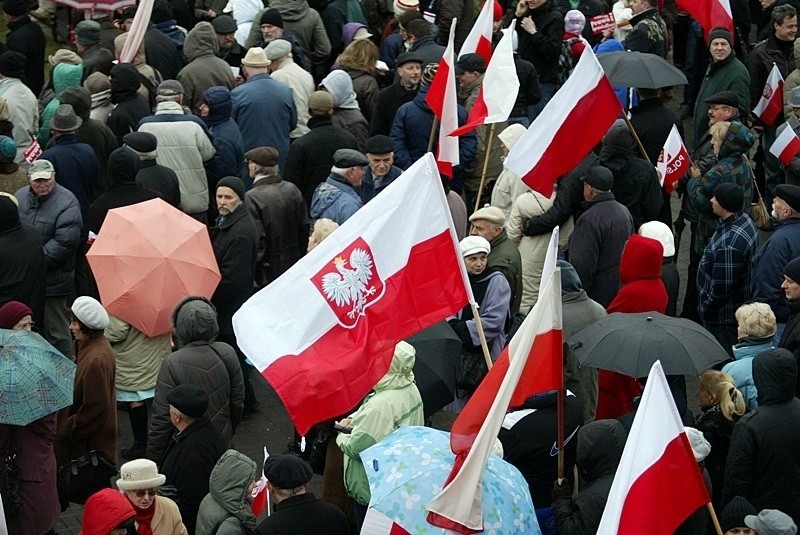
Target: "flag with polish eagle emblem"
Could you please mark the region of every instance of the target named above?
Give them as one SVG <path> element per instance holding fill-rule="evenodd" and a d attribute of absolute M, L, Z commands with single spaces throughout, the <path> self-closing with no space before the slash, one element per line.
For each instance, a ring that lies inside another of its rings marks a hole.
<path fill-rule="evenodd" d="M 776 64 L 773 63 L 773 67 L 767 79 L 760 99 L 753 111 L 754 114 L 759 117 L 764 124 L 770 126 L 774 124 L 776 120 L 783 111 L 783 94 L 784 80 Z"/>

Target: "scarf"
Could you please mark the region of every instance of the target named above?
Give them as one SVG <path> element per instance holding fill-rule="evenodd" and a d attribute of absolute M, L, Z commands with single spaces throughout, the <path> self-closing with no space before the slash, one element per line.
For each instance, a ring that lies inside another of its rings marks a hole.
<path fill-rule="evenodd" d="M 137 531 L 138 535 L 154 535 L 150 525 L 153 519 L 156 508 L 156 499 L 154 499 L 152 505 L 147 509 L 139 509 L 132 501 L 131 503 L 136 513 L 135 519 L 137 524 Z"/>

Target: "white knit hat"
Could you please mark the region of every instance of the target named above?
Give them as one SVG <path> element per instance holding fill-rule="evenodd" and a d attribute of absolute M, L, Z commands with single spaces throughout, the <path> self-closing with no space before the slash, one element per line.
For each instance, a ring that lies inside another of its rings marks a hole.
<path fill-rule="evenodd" d="M 696 461 L 701 462 L 707 457 L 711 450 L 711 445 L 705 438 L 703 433 L 697 429 L 692 427 L 683 427 L 686 433 L 693 451 Z"/>
<path fill-rule="evenodd" d="M 639 229 L 638 234 L 644 237 L 650 238 L 660 242 L 663 248 L 663 257 L 671 257 L 675 255 L 675 246 L 673 233 L 665 223 L 658 221 L 650 221 L 641 225 Z"/>
<path fill-rule="evenodd" d="M 396 18 L 408 11 L 415 10 L 419 9 L 419 0 L 393 0 L 393 12 Z"/>
<path fill-rule="evenodd" d="M 116 483 L 118 489 L 123 491 L 134 490 L 140 490 L 156 488 L 164 484 L 166 480 L 166 476 L 159 474 L 156 464 L 152 461 L 147 459 L 137 459 L 123 464 L 120 469 L 120 477 Z"/>
<path fill-rule="evenodd" d="M 488 255 L 491 250 L 491 245 L 486 239 L 480 236 L 467 236 L 459 243 L 463 257 L 482 252 Z"/>
<path fill-rule="evenodd" d="M 523 125 L 516 123 L 508 126 L 497 136 L 509 151 L 512 149 L 519 139 L 527 130 Z"/>
<path fill-rule="evenodd" d="M 98 330 L 103 330 L 107 328 L 109 324 L 109 317 L 106 311 L 100 303 L 92 297 L 86 296 L 81 296 L 74 301 L 71 308 L 72 314 L 82 323 L 88 328 Z"/>

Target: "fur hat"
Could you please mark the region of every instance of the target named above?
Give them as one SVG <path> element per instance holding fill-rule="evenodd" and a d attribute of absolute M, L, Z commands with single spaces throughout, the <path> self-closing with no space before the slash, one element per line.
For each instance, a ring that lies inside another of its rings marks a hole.
<path fill-rule="evenodd" d="M 120 469 L 120 477 L 116 483 L 118 489 L 124 491 L 149 489 L 156 488 L 164 484 L 166 480 L 166 476 L 158 473 L 157 465 L 152 461 L 148 459 L 136 459 L 123 464 Z"/>
<path fill-rule="evenodd" d="M 583 31 L 586 21 L 585 16 L 581 11 L 574 9 L 567 12 L 564 19 L 565 32 L 568 32 L 580 35 Z"/>

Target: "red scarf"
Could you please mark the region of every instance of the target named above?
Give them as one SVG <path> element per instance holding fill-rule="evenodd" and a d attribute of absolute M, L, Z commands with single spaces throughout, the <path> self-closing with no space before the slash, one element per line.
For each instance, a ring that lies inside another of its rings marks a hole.
<path fill-rule="evenodd" d="M 147 509 L 141 509 L 131 502 L 136 513 L 137 533 L 140 535 L 154 535 L 150 525 L 154 516 L 156 508 L 156 499 L 154 499 L 152 505 Z"/>

